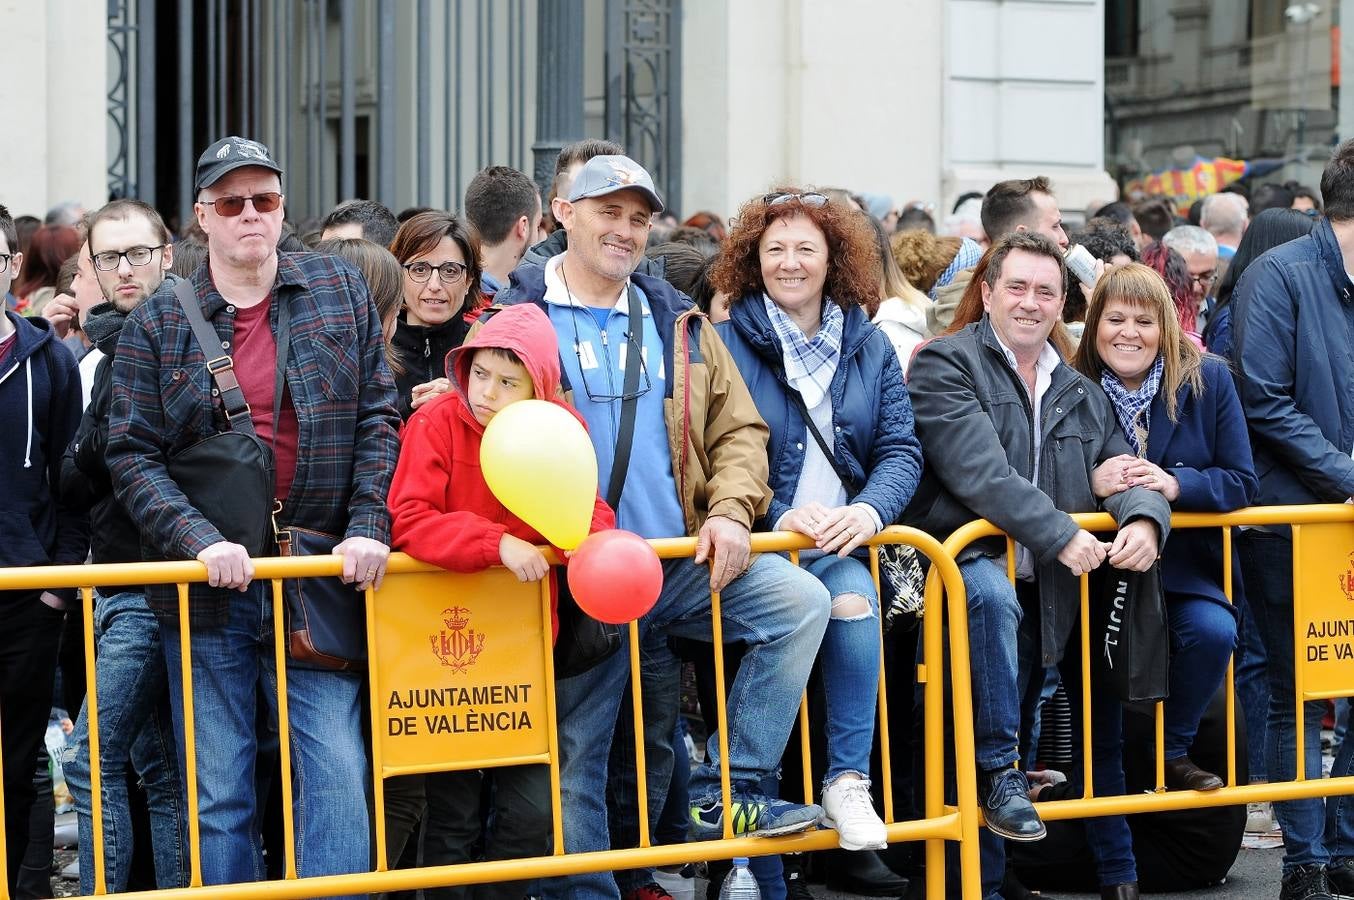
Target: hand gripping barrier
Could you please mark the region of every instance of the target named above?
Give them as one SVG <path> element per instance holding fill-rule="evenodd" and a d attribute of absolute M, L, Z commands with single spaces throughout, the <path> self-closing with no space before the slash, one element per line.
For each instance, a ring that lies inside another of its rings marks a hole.
<path fill-rule="evenodd" d="M 638 848 L 574 854 L 564 845 L 560 793 L 548 582 L 523 585 L 501 568 L 474 575 L 452 574 L 394 553 L 381 591 L 367 591 L 376 872 L 298 878 L 292 803 L 283 802 L 285 874 L 281 881 L 202 886 L 202 876 L 188 597 L 188 584 L 205 581 L 205 566 L 194 562 L 0 569 L 0 591 L 80 587 L 84 620 L 95 894 L 106 893 L 94 630 L 94 586 L 177 585 L 185 721 L 190 887 L 123 895 L 150 898 L 304 898 L 531 879 L 732 857 L 834 848 L 836 832 L 821 830 L 775 838 L 733 837 L 733 817 L 725 815 L 722 840 L 654 846 L 649 838 L 638 624 L 629 627 L 639 826 Z M 964 897 L 979 897 L 976 787 L 963 584 L 953 557 L 933 538 L 917 530 L 893 527 L 870 541 L 871 574 L 879 586 L 878 546 L 907 543 L 931 560 L 918 680 L 925 688 L 925 798 L 923 819 L 896 822 L 893 808 L 886 672 L 881 665 L 878 718 L 885 820 L 889 842 L 927 841 L 928 898 L 944 897 L 944 843 L 959 842 Z M 385 782 L 390 777 L 525 764 L 549 764 L 554 855 L 390 871 L 387 864 Z M 338 557 L 256 559 L 255 580 L 271 581 L 280 746 L 290 746 L 282 579 L 337 575 L 343 565 Z M 952 630 L 953 724 L 959 800 L 956 807 L 944 804 L 944 698 L 942 598 L 958 627 Z M 724 655 L 714 653 L 722 801 L 730 808 Z M 754 534 L 753 553 L 788 553 L 793 562 L 812 543 L 796 534 Z M 813 802 L 807 703 L 800 699 L 805 801 Z M 695 553 L 694 538 L 652 541 L 661 559 L 691 558 Z M 720 594 L 711 593 L 713 644 L 722 646 Z M 281 754 L 281 796 L 292 797 L 292 762 L 288 753 Z M 495 672 L 488 683 L 427 680 L 465 675 L 477 669 Z M 910 682 L 898 697 L 910 703 Z M 10 895 L 0 883 L 0 900 Z M 445 713 L 428 712 L 440 703 Z"/>
<path fill-rule="evenodd" d="M 1354 505 L 1340 504 L 1249 508 L 1221 514 L 1177 513 L 1172 516 L 1172 529 L 1221 528 L 1223 545 L 1222 587 L 1230 602 L 1232 595 L 1233 529 L 1240 527 L 1291 526 L 1293 559 L 1294 639 L 1296 721 L 1302 723 L 1304 702 L 1354 695 L 1354 576 Z M 1243 785 L 1237 783 L 1233 665 L 1229 663 L 1226 679 L 1227 768 L 1224 787 L 1211 792 L 1165 790 L 1163 704 L 1156 703 L 1156 791 L 1130 796 L 1095 796 L 1092 789 L 1090 625 L 1088 579 L 1081 576 L 1082 707 L 1082 746 L 1085 792 L 1083 798 L 1035 804 L 1043 820 L 1057 820 L 1354 794 L 1354 777 L 1322 778 L 1319 770 L 1308 775 L 1304 770 L 1304 728 L 1296 728 L 1296 777 L 1293 781 Z M 943 545 L 953 559 L 974 541 L 1003 533 L 988 521 L 974 521 L 958 529 Z M 969 663 L 968 632 L 951 617 L 950 648 L 957 662 Z M 1108 514 L 1074 514 L 1076 524 L 1093 533 L 1113 532 L 1116 526 Z M 1008 575 L 1014 580 L 1014 553 L 1008 536 Z M 1351 637 L 1335 649 L 1340 633 Z"/>

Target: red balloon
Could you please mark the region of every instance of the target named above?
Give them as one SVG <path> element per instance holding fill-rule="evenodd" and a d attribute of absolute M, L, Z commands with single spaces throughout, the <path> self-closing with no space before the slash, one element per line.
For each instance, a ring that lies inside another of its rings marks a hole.
<path fill-rule="evenodd" d="M 597 620 L 613 624 L 625 624 L 646 614 L 657 601 L 663 582 L 663 573 L 659 558 L 647 541 L 632 532 L 612 529 L 595 533 L 586 538 L 570 556 L 567 567 L 567 581 L 572 594 L 580 609 Z"/>

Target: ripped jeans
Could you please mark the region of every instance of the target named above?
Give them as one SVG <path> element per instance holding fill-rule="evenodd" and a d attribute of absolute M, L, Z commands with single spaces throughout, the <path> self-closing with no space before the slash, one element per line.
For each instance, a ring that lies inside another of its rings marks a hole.
<path fill-rule="evenodd" d="M 826 696 L 827 766 L 824 784 L 829 784 L 842 774 L 854 772 L 867 779 L 870 771 L 870 755 L 875 723 L 881 652 L 878 596 L 867 562 L 855 557 L 839 558 L 835 554 L 802 560 L 802 566 L 826 586 L 832 602 L 832 611 L 820 651 L 823 683 Z"/>

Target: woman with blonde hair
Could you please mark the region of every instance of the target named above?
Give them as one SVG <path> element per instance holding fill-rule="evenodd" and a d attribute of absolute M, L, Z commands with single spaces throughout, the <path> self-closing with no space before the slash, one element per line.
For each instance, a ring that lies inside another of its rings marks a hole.
<path fill-rule="evenodd" d="M 1085 332 L 1075 359 L 1075 368 L 1102 385 L 1111 401 L 1121 430 L 1137 455 L 1114 457 L 1097 469 L 1092 488 L 1101 499 L 1138 485 L 1160 492 L 1176 511 L 1227 512 L 1252 503 L 1258 488 L 1245 419 L 1229 369 L 1222 359 L 1202 353 L 1182 328 L 1173 294 L 1161 276 L 1147 265 L 1131 263 L 1106 272 L 1097 283 L 1088 308 Z M 1204 712 L 1221 683 L 1237 639 L 1236 611 L 1223 592 L 1223 551 L 1221 534 L 1215 529 L 1181 529 L 1171 533 L 1160 562 L 1171 640 L 1169 698 L 1165 704 L 1165 771 L 1167 788 L 1211 791 L 1222 787 L 1223 779 L 1196 766 L 1187 755 Z M 1239 595 L 1240 573 L 1233 559 L 1233 583 Z"/>
<path fill-rule="evenodd" d="M 881 266 L 879 298 L 865 298 L 862 302 L 871 321 L 889 338 L 905 374 L 913 352 L 930 334 L 927 323 L 927 312 L 933 303 L 924 293 L 913 286 L 903 274 L 894 257 L 882 224 L 872 217 L 868 219 L 873 228 L 878 246 Z"/>

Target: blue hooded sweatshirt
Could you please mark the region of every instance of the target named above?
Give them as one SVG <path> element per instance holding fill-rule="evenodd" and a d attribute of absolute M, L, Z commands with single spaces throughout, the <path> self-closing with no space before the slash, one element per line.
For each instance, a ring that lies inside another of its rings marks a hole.
<path fill-rule="evenodd" d="M 88 549 L 87 516 L 62 504 L 58 492 L 62 455 L 76 432 L 82 411 L 81 384 L 76 362 L 45 319 L 27 319 L 9 311 L 3 313 L 16 331 L 16 343 L 0 368 L 0 486 L 0 566 L 17 567 L 84 563 Z M 0 591 L 0 602 L 12 602 L 19 595 Z M 74 589 L 53 592 L 73 600 Z"/>

